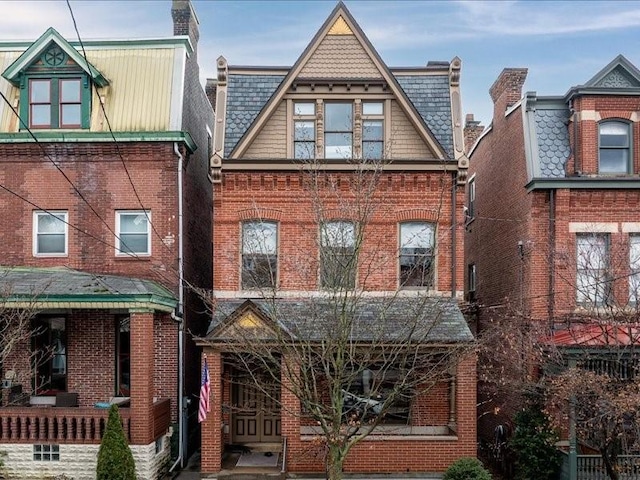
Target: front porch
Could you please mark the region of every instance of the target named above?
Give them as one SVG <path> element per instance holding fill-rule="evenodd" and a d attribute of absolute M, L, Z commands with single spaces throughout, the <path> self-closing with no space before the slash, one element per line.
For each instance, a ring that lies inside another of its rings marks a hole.
<path fill-rule="evenodd" d="M 105 429 L 109 411 L 105 408 L 87 407 L 41 407 L 13 406 L 0 409 L 0 443 L 61 444 L 73 443 L 94 444 L 99 444 Z M 151 434 L 151 439 L 156 439 L 167 432 L 171 423 L 171 402 L 169 398 L 157 400 L 153 404 L 153 418 Z M 130 444 L 133 442 L 131 408 L 119 408 L 125 434 Z"/>

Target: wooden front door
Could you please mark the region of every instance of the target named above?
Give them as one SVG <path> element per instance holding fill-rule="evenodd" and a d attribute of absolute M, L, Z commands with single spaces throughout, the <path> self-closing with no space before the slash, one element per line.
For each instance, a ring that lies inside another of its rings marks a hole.
<path fill-rule="evenodd" d="M 253 384 L 249 381 L 234 384 L 233 395 L 234 399 L 233 428 L 232 436 L 235 443 L 280 442 L 281 424 L 279 398 L 279 390 L 277 385 L 269 387 L 268 391 Z"/>

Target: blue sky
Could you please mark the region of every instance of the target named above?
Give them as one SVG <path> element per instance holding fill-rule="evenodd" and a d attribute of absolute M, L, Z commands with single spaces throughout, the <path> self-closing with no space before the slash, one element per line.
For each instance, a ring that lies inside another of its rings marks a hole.
<path fill-rule="evenodd" d="M 431 60 L 449 60 L 458 55 L 463 61 L 462 77 L 463 113 L 472 113 L 485 124 L 491 121 L 492 105 L 487 90 L 504 67 L 525 67 L 530 69 L 524 91 L 536 91 L 541 95 L 563 95 L 571 86 L 584 83 L 620 53 L 640 68 L 640 2 L 636 1 L 430 1 L 382 1 L 347 0 L 344 2 L 388 66 L 420 66 Z M 232 65 L 292 65 L 337 3 L 323 0 L 254 1 L 194 0 L 200 23 L 199 60 L 203 77 L 215 77 L 215 59 L 223 54 Z M 88 1 L 70 0 L 83 39 L 160 37 L 172 34 L 171 0 Z M 68 38 L 76 39 L 66 1 L 14 1 L 2 0 L 0 4 L 4 15 L 0 16 L 0 39 L 35 39 L 51 25 Z"/>

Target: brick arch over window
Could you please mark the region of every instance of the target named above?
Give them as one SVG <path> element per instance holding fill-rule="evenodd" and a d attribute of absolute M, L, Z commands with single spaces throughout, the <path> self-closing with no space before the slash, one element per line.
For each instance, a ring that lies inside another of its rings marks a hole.
<path fill-rule="evenodd" d="M 435 209 L 411 209 L 401 210 L 396 213 L 396 222 L 418 221 L 429 222 L 437 222 L 438 218 L 438 211 Z"/>
<path fill-rule="evenodd" d="M 624 174 L 631 173 L 633 154 L 632 150 L 633 140 L 633 124 L 626 120 L 618 117 L 603 119 L 598 124 L 598 172 L 602 174 Z"/>
<path fill-rule="evenodd" d="M 274 221 L 278 222 L 282 220 L 283 213 L 282 211 L 275 209 L 257 207 L 238 211 L 238 219 L 241 221 L 257 220 L 270 221 Z"/>

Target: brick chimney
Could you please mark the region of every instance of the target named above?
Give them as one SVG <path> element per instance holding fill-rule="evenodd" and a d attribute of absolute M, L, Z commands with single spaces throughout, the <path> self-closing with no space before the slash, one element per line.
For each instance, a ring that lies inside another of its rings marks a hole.
<path fill-rule="evenodd" d="M 522 87 L 526 79 L 528 69 L 524 68 L 505 68 L 500 74 L 489 90 L 490 95 L 494 103 L 494 111 L 500 108 L 503 112 L 517 102 L 522 97 Z"/>
<path fill-rule="evenodd" d="M 177 36 L 187 35 L 191 41 L 194 51 L 194 56 L 197 56 L 197 46 L 199 39 L 199 22 L 190 0 L 173 0 L 172 5 L 172 14 L 174 29 L 174 35 Z"/>
<path fill-rule="evenodd" d="M 481 125 L 479 120 L 474 120 L 474 114 L 470 113 L 471 114 L 466 114 L 465 121 L 464 129 L 463 134 L 464 132 L 465 153 L 469 154 L 468 153 L 477 140 L 484 130 L 484 126 Z"/>

